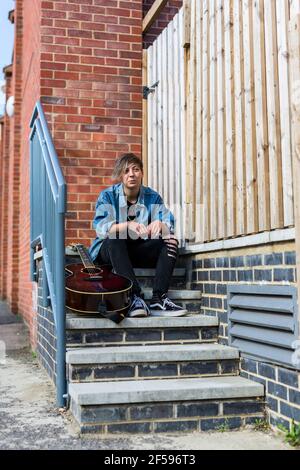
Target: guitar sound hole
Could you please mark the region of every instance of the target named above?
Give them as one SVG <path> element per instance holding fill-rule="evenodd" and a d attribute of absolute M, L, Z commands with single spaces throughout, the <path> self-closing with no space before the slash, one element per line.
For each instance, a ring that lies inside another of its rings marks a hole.
<path fill-rule="evenodd" d="M 99 268 L 83 268 L 81 271 L 84 273 L 92 275 L 101 275 L 103 272 L 103 270 Z"/>

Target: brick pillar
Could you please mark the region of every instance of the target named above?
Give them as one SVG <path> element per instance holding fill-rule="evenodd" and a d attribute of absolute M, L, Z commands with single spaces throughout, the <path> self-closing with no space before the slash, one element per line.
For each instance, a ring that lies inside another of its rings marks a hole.
<path fill-rule="evenodd" d="M 68 199 L 67 242 L 80 241 L 88 245 L 94 236 L 91 223 L 93 218 L 95 202 L 100 191 L 112 183 L 110 177 L 115 159 L 123 152 L 134 152 L 141 156 L 142 116 L 142 0 L 75 0 L 69 1 L 42 1 L 41 56 L 41 95 L 68 186 Z"/>

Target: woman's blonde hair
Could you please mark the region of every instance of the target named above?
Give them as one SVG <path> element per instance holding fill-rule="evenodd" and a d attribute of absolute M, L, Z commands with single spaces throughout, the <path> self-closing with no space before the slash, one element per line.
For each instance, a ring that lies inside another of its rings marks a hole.
<path fill-rule="evenodd" d="M 143 163 L 141 159 L 134 154 L 132 153 L 127 153 L 118 158 L 115 163 L 114 169 L 112 175 L 112 179 L 118 181 L 120 181 L 122 176 L 126 169 L 130 164 L 134 164 L 137 165 L 143 172 Z"/>

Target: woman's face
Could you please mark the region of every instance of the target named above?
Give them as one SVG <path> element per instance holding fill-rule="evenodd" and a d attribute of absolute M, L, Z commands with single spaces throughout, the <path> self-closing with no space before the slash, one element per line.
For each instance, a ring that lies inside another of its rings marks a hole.
<path fill-rule="evenodd" d="M 125 169 L 122 176 L 122 182 L 125 187 L 126 188 L 131 190 L 134 189 L 139 189 L 142 183 L 143 173 L 139 166 L 135 164 L 129 164 Z"/>

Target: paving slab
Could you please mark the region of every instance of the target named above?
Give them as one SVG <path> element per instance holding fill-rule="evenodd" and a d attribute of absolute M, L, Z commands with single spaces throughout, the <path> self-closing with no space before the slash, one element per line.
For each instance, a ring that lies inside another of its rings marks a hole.
<path fill-rule="evenodd" d="M 29 333 L 27 328 L 23 322 L 21 317 L 12 313 L 11 312 L 7 303 L 3 301 L 0 301 L 0 353 L 2 357 L 3 351 L 9 351 L 20 350 L 28 347 L 29 343 Z"/>
<path fill-rule="evenodd" d="M 22 322 L 22 320 L 20 316 L 12 313 L 8 305 L 5 301 L 0 300 L 0 325 L 12 324 L 20 322 Z"/>

